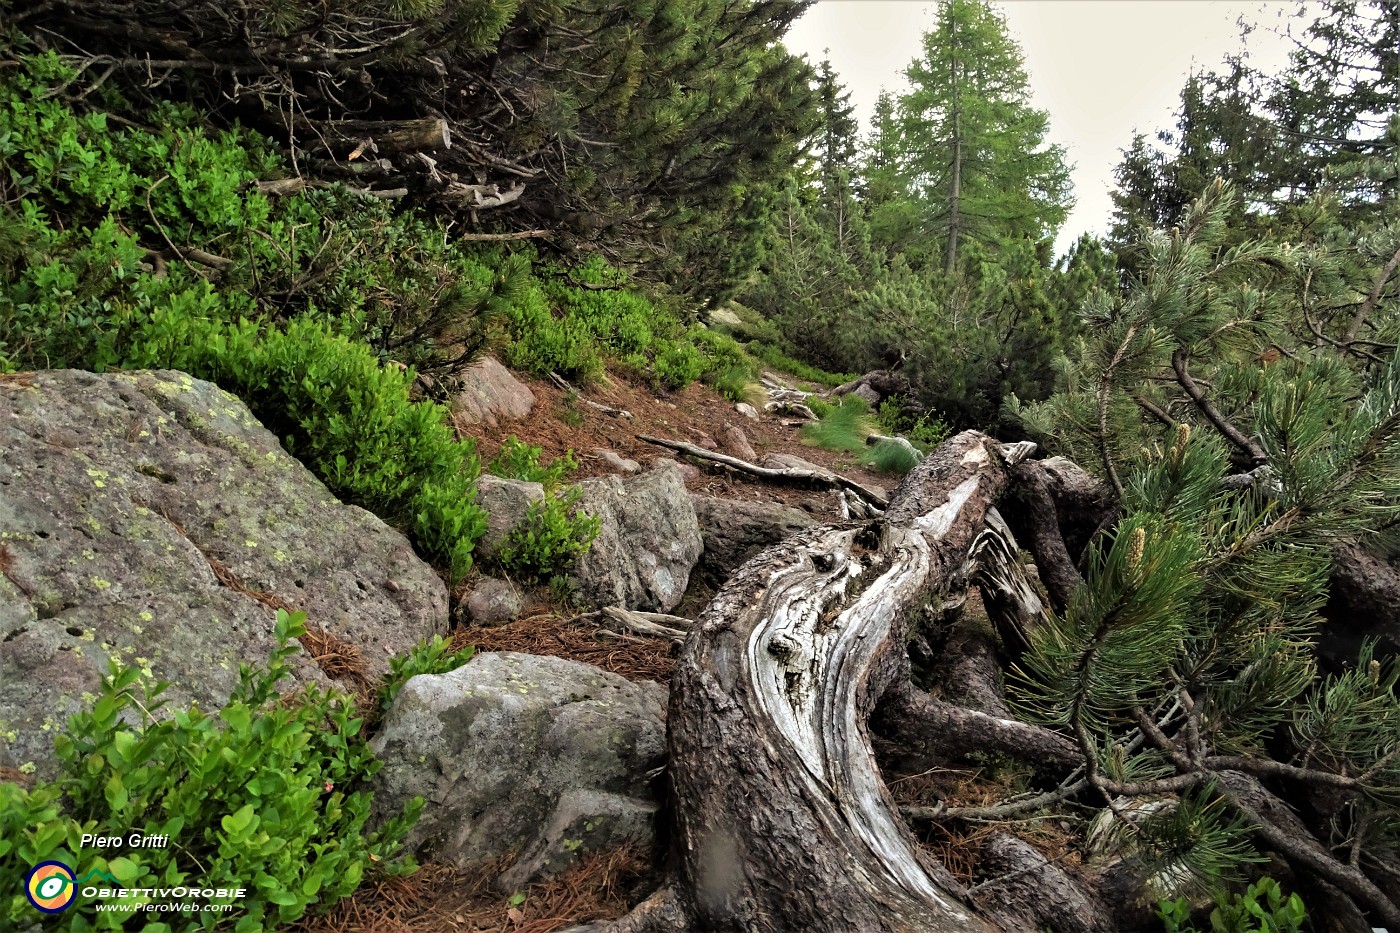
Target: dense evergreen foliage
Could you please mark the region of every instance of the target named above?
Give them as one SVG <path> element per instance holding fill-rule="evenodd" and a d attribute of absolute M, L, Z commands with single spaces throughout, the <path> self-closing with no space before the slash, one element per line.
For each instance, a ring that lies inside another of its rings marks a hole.
<path fill-rule="evenodd" d="M 1008 406 L 1036 438 L 1099 474 L 1111 491 L 1113 530 L 1091 544 L 1082 584 L 1026 655 L 1019 694 L 1027 710 L 1077 736 L 1094 770 L 1125 799 L 1171 790 L 1179 804 L 1117 822 L 1113 844 L 1138 851 L 1163 896 L 1240 873 L 1263 847 L 1299 860 L 1307 833 L 1349 857 L 1310 861 L 1311 870 L 1375 917 L 1394 909 L 1383 894 L 1395 876 L 1400 708 L 1393 651 L 1384 629 L 1328 610 L 1339 548 L 1359 544 L 1384 566 L 1395 554 L 1400 520 L 1400 371 L 1395 273 L 1400 252 L 1400 205 L 1393 194 L 1400 149 L 1400 98 L 1394 97 L 1396 4 L 1325 4 L 1284 75 L 1266 79 L 1237 62 L 1187 81 L 1177 130 L 1160 137 L 1170 149 L 1155 152 L 1138 136 L 1120 166 L 1116 242 L 1125 277 L 1087 302 L 1055 395 L 1040 404 Z M 1300 790 L 1329 784 L 1336 792 L 1311 797 L 1291 835 L 1263 817 L 1228 772 L 1250 774 Z M 1317 633 L 1345 624 L 1383 638 L 1336 648 L 1320 662 Z"/>
<path fill-rule="evenodd" d="M 1067 169 L 1061 150 L 1044 143 L 1047 115 L 1030 107 L 1022 59 L 999 12 L 982 0 L 949 0 L 940 4 L 921 56 L 906 69 L 912 88 L 900 98 L 882 95 L 864 143 L 858 147 L 850 105 L 827 65 L 820 67 L 817 87 L 823 125 L 811 142 L 815 160 L 798 166 L 778 194 L 769 217 L 761 275 L 745 292 L 742 300 L 777 323 L 791 351 L 831 370 L 866 371 L 902 358 L 914 385 L 913 409 L 935 409 L 960 426 L 995 423 L 1002 400 L 1011 394 L 1040 399 L 1051 389 L 1054 360 L 1072 331 L 1073 311 L 1093 287 L 1111 279 L 1112 269 L 1091 240 L 1057 263 L 1050 247 L 1070 204 Z"/>

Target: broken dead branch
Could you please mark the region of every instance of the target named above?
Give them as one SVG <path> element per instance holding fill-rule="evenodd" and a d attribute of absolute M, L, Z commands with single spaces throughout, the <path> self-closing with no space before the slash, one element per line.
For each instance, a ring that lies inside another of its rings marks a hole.
<path fill-rule="evenodd" d="M 636 435 L 639 440 L 680 452 L 699 459 L 715 462 L 760 479 L 779 482 L 785 482 L 812 487 L 845 489 L 861 497 L 869 504 L 881 509 L 888 507 L 889 500 L 882 494 L 855 481 L 837 474 L 793 467 L 781 468 L 762 467 L 734 457 L 714 452 L 698 446 L 684 442 L 660 439 L 646 435 Z"/>
<path fill-rule="evenodd" d="M 584 404 L 609 416 L 630 420 L 634 417 L 629 411 L 586 399 L 582 396 L 581 392 L 570 384 L 555 372 L 549 372 L 549 379 L 560 389 L 571 394 Z"/>
<path fill-rule="evenodd" d="M 570 622 L 591 621 L 605 621 L 635 634 L 655 638 L 666 638 L 678 644 L 682 642 L 694 625 L 694 621 L 683 617 L 668 614 L 633 610 L 618 606 L 610 606 L 576 616 Z M 601 628 L 597 634 L 617 637 L 620 633 Z"/>

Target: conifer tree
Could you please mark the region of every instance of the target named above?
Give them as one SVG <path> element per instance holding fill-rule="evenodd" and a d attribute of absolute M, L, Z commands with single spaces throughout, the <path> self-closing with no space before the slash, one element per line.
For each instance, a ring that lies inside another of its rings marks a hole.
<path fill-rule="evenodd" d="M 858 127 L 849 93 L 840 83 L 828 60 L 824 60 L 818 67 L 816 93 L 821 115 L 821 125 L 818 152 L 824 207 L 830 221 L 837 248 L 843 257 L 850 257 L 859 233 L 861 208 L 854 196 L 854 178 L 858 148 Z"/>
<path fill-rule="evenodd" d="M 1145 228 L 1177 226 L 1195 194 L 1217 176 L 1233 184 L 1240 193 L 1231 222 L 1239 239 L 1299 223 L 1294 211 L 1309 198 L 1327 189 L 1336 193 L 1344 211 L 1359 222 L 1373 213 L 1379 203 L 1397 197 L 1400 175 L 1393 163 L 1400 139 L 1400 5 L 1393 0 L 1327 0 L 1299 36 L 1289 64 L 1279 76 L 1262 75 L 1239 56 L 1229 58 L 1221 69 L 1191 75 L 1183 89 L 1175 128 L 1157 134 L 1161 147 L 1151 147 L 1144 136 L 1136 137 L 1116 172 L 1115 218 L 1111 236 L 1122 261 L 1132 264 L 1127 248 Z"/>
<path fill-rule="evenodd" d="M 942 247 L 945 272 L 954 272 L 962 241 L 971 240 L 990 246 L 1005 241 L 1051 237 L 1066 215 L 1070 201 L 1068 175 L 1062 148 L 1044 143 L 1049 118 L 1029 105 L 1027 78 L 1019 50 L 1008 35 L 1004 18 L 983 0 L 944 0 L 938 7 L 935 26 L 924 36 L 923 54 L 906 69 L 912 89 L 899 100 L 901 139 L 900 168 L 909 191 L 921 202 L 922 232 Z"/>
<path fill-rule="evenodd" d="M 6 6 L 15 24 L 39 37 L 61 34 L 67 63 L 83 72 L 73 91 L 89 103 L 87 80 L 145 103 L 173 96 L 207 104 L 284 143 L 305 178 L 399 192 L 457 216 L 477 237 L 549 238 L 558 248 L 604 252 L 700 301 L 721 295 L 749 272 L 755 257 L 756 213 L 817 125 L 810 66 L 785 50 L 778 40 L 812 0 L 449 0 L 374 5 L 344 0 L 277 0 L 249 5 L 200 0 L 179 4 L 134 0 L 84 7 L 15 0 Z M 721 237 L 735 249 L 715 250 Z"/>
<path fill-rule="evenodd" d="M 1366 272 L 1342 259 L 1358 242 L 1321 231 L 1337 222 L 1319 206 L 1316 238 L 1293 245 L 1267 240 L 1236 241 L 1228 226 L 1239 194 L 1218 181 L 1186 213 L 1179 228 L 1145 235 L 1141 281 L 1124 290 L 1106 289 L 1084 310 L 1084 336 L 1057 396 L 1019 412 L 1034 434 L 1099 472 L 1109 486 L 1115 515 L 1089 549 L 1082 584 L 1061 598 L 1063 608 L 1035 638 L 1021 666 L 1023 707 L 1076 737 L 1088 763 L 1086 783 L 1112 804 L 1099 821 L 1100 836 L 1137 852 L 1159 897 L 1207 888 L 1271 849 L 1323 882 L 1316 896 L 1388 924 L 1400 915 L 1394 884 L 1400 870 L 1393 828 L 1400 817 L 1400 676 L 1392 651 L 1368 642 L 1341 673 L 1322 673 L 1315 643 L 1337 542 L 1375 537 L 1400 520 L 1400 361 L 1391 350 L 1363 357 L 1345 351 L 1341 319 L 1319 320 L 1319 339 L 1300 339 L 1300 319 L 1370 290 L 1380 259 L 1400 238 L 1394 218 L 1374 231 Z M 1272 796 L 1259 782 L 1311 801 L 1300 819 L 1260 805 Z M 1398 313 L 1393 299 L 1367 310 L 1388 333 Z"/>

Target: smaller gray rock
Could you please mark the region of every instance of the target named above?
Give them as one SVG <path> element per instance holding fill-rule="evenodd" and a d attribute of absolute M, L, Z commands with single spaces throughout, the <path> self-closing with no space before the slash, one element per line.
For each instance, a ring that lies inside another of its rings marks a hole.
<path fill-rule="evenodd" d="M 612 450 L 604 448 L 595 448 L 593 452 L 594 456 L 603 461 L 615 472 L 630 475 L 641 472 L 641 466 L 637 461 L 624 457 Z"/>
<path fill-rule="evenodd" d="M 731 308 L 713 308 L 707 313 L 710 324 L 732 329 L 741 329 L 745 326 L 743 321 Z"/>
<path fill-rule="evenodd" d="M 476 502 L 487 512 L 487 533 L 475 548 L 476 556 L 482 559 L 490 559 L 496 555 L 511 529 L 524 520 L 530 506 L 544 497 L 544 488 L 540 483 L 511 480 L 484 473 L 478 479 Z"/>
<path fill-rule="evenodd" d="M 595 846 L 651 837 L 647 815 L 659 804 L 658 791 L 651 776 L 665 761 L 664 688 L 654 684 L 636 684 L 583 663 L 559 658 L 491 651 L 446 674 L 414 676 L 401 689 L 370 746 L 383 765 L 373 780 L 376 819 L 399 813 L 408 798 L 421 795 L 427 803 L 406 844 L 414 852 L 464 867 L 479 866 L 513 853 L 526 855 L 513 877 L 532 877 L 540 871 L 557 871 Z"/>
<path fill-rule="evenodd" d="M 509 581 L 486 576 L 480 579 L 473 588 L 466 601 L 466 612 L 471 621 L 477 625 L 488 626 L 503 624 L 518 618 L 523 608 L 523 599 L 518 589 Z"/>
<path fill-rule="evenodd" d="M 702 474 L 701 470 L 692 464 L 680 462 L 668 457 L 655 457 L 652 462 L 653 469 L 663 467 L 676 470 L 686 483 L 697 481 L 701 478 Z"/>
<path fill-rule="evenodd" d="M 722 432 L 725 451 L 733 456 L 754 464 L 757 460 L 757 455 L 745 433 L 737 426 L 726 424 Z"/>
<path fill-rule="evenodd" d="M 698 569 L 701 578 L 714 587 L 720 585 L 739 567 L 763 549 L 817 524 L 816 520 L 803 511 L 779 503 L 730 500 L 692 495 L 691 500 L 703 535 L 704 549 Z"/>
<path fill-rule="evenodd" d="M 760 416 L 758 411 L 750 404 L 743 402 L 735 404 L 735 410 L 746 417 L 754 420 L 758 420 Z"/>
<path fill-rule="evenodd" d="M 850 394 L 866 400 L 872 407 L 878 406 L 882 398 L 879 392 L 867 384 L 862 384 L 854 389 Z"/>
<path fill-rule="evenodd" d="M 483 357 L 461 374 L 462 389 L 452 403 L 453 415 L 462 422 L 469 425 L 484 424 L 492 428 L 497 427 L 500 420 L 525 418 L 529 415 L 536 400 L 530 389 L 518 380 L 503 366 L 492 357 Z"/>
<path fill-rule="evenodd" d="M 568 575 L 581 605 L 591 608 L 613 605 L 642 610 L 668 612 L 681 602 L 692 570 L 703 549 L 700 530 L 680 472 L 665 464 L 625 481 L 614 475 L 582 481 L 579 508 L 600 519 L 600 529 L 588 552 L 579 557 Z"/>

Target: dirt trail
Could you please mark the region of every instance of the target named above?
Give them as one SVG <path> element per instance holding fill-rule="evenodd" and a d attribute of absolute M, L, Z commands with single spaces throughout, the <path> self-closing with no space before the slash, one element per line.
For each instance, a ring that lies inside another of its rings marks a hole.
<path fill-rule="evenodd" d="M 709 387 L 696 382 L 677 392 L 656 393 L 646 384 L 614 372 L 603 386 L 582 389 L 581 397 L 633 413 L 631 420 L 611 416 L 578 401 L 570 401 L 566 392 L 543 380 L 523 379 L 538 400 L 532 416 L 492 429 L 480 424 L 460 432 L 475 439 L 483 464 L 496 454 L 507 437 L 514 434 L 519 440 L 542 448 L 546 458 L 557 457 L 572 448 L 581 463 L 575 479 L 609 474 L 609 466 L 591 453 L 598 447 L 608 448 L 647 467 L 656 457 L 674 454 L 636 439 L 640 433 L 705 445 L 707 440 L 721 446 L 725 424 L 741 427 L 760 459 L 770 453 L 793 454 L 865 484 L 892 489 L 899 478 L 869 471 L 855 462 L 851 455 L 802 443 L 800 427 L 785 424 L 783 419 L 763 412 L 756 421 L 735 410 L 735 404 Z M 740 477 L 706 467 L 699 479 L 687 482 L 692 492 L 726 498 L 784 502 L 825 518 L 836 515 L 839 507 L 834 493 L 794 488 Z"/>

